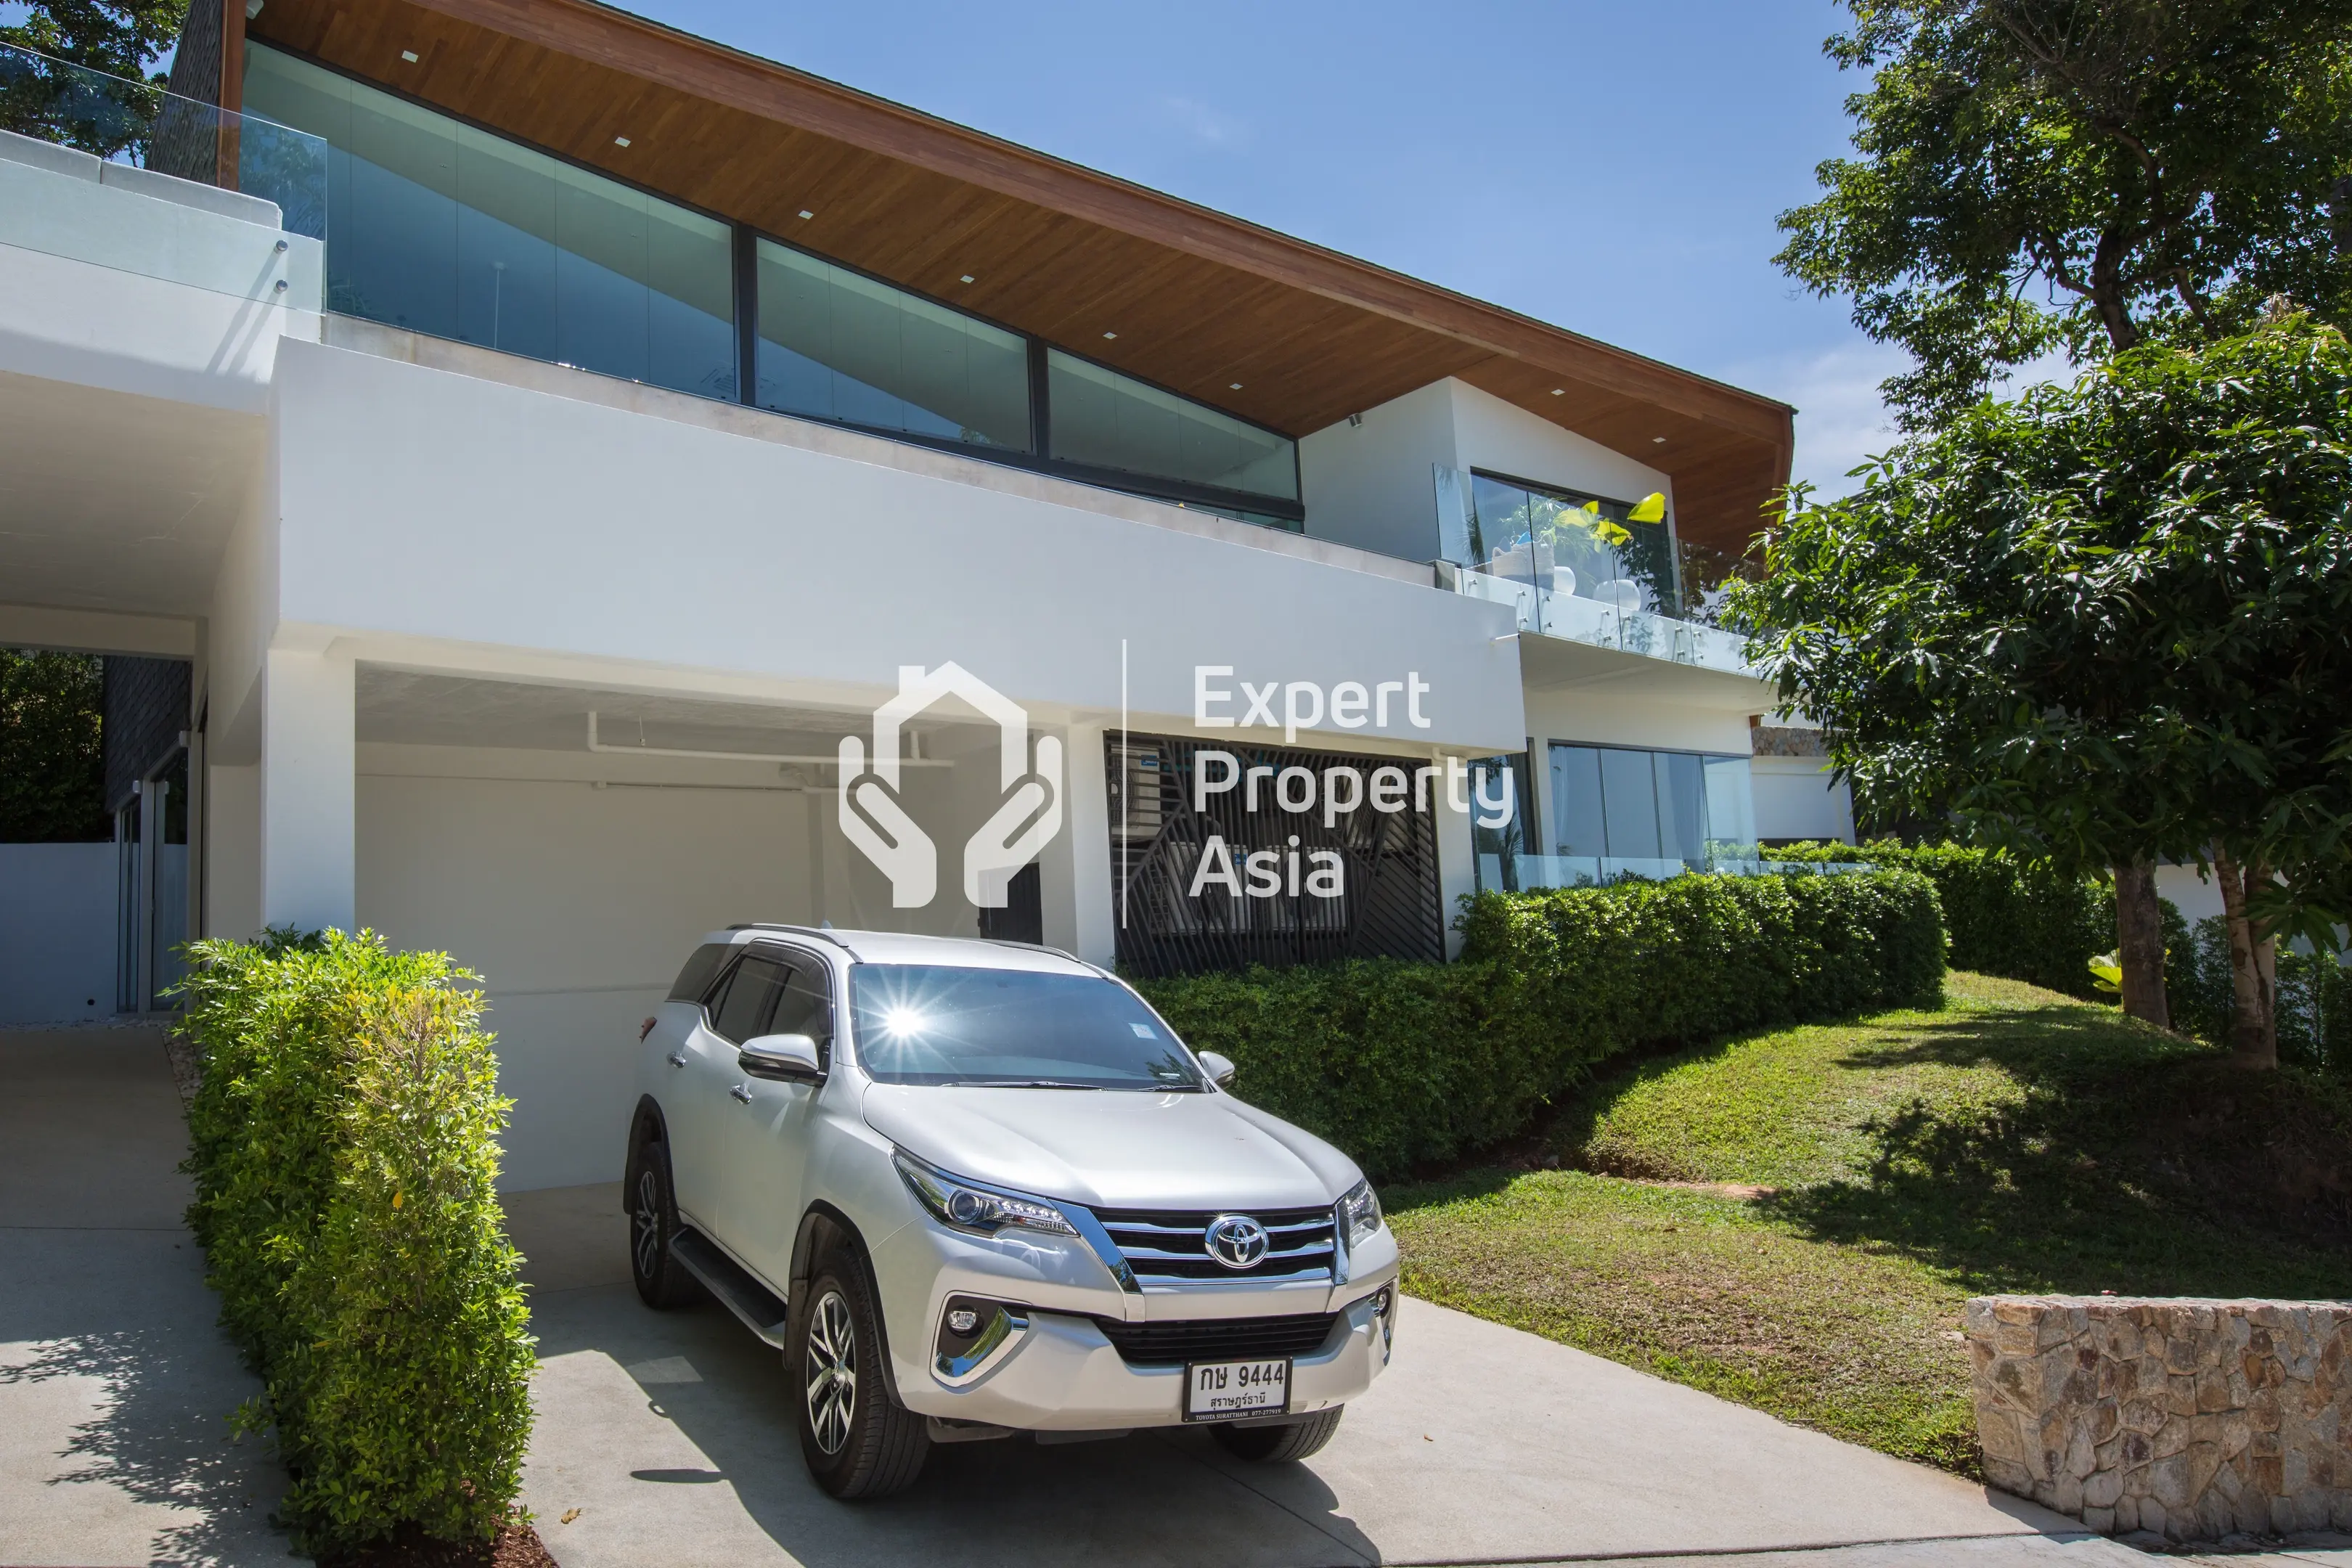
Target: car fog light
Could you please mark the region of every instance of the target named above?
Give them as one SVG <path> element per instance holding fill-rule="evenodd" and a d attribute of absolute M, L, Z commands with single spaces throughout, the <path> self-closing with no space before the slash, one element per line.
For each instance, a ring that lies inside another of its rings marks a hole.
<path fill-rule="evenodd" d="M 979 1315 L 971 1310 L 958 1310 L 948 1313 L 947 1322 L 952 1331 L 960 1335 L 971 1335 L 979 1326 Z"/>

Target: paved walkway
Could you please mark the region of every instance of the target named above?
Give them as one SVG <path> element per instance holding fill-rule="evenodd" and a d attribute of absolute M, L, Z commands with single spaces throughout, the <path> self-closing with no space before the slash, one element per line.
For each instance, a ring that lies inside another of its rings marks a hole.
<path fill-rule="evenodd" d="M 2147 1561 L 2042 1510 L 1528 1336 L 1416 1301 L 1405 1305 L 1396 1366 L 1349 1415 L 1336 1442 L 1308 1465 L 1276 1470 L 1235 1465 L 1197 1432 L 1041 1448 L 1021 1440 L 941 1448 L 912 1492 L 862 1508 L 834 1505 L 807 1482 L 791 1434 L 781 1362 L 713 1307 L 655 1314 L 629 1289 L 615 1188 L 519 1194 L 509 1202 L 512 1228 L 529 1260 L 542 1362 L 526 1499 L 563 1568 L 901 1563 L 1327 1565 L 1622 1559 L 1815 1568 L 2096 1568 Z M 219 1335 L 194 1244 L 180 1226 L 184 1134 L 161 1041 L 151 1030 L 79 1029 L 0 1037 L 0 1565 L 286 1564 L 286 1544 L 266 1521 L 283 1483 L 263 1442 L 230 1443 L 224 1415 L 256 1388 Z M 2337 1554 L 2297 1552 L 2271 1560 L 2309 1565 Z"/>
<path fill-rule="evenodd" d="M 285 1482 L 266 1440 L 230 1441 L 226 1415 L 260 1390 L 215 1329 L 218 1303 L 204 1284 L 202 1255 L 180 1221 L 189 1186 L 174 1168 L 184 1152 L 184 1126 L 160 1033 L 145 1027 L 0 1032 L 0 1563 L 11 1567 L 164 1563 L 288 1564 L 286 1543 L 267 1521 Z"/>

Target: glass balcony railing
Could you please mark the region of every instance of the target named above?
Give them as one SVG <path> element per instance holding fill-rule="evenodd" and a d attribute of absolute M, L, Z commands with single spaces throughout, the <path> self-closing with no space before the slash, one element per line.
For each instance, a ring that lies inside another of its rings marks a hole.
<path fill-rule="evenodd" d="M 1477 856 L 1476 877 L 1481 889 L 1517 890 L 1606 885 L 1625 880 L 1660 881 L 1685 875 L 1707 874 L 1750 877 L 1850 875 L 1874 868 L 1863 863 L 1811 862 L 1768 859 L 1758 845 L 1712 844 L 1704 856 L 1682 858 L 1514 855 L 1507 865 L 1500 855 Z"/>
<path fill-rule="evenodd" d="M 1440 468 L 1436 471 L 1439 536 L 1448 560 L 1438 564 L 1441 584 L 1465 595 L 1511 605 L 1520 630 L 1732 673 L 1752 673 L 1743 656 L 1745 637 L 1717 625 L 1725 601 L 1724 581 L 1743 569 L 1737 557 L 1676 541 L 1665 521 L 1663 495 L 1630 504 L 1550 491 L 1479 473 Z"/>
<path fill-rule="evenodd" d="M 316 310 L 322 300 L 322 247 L 326 220 L 327 144 L 316 136 L 169 92 L 161 86 L 112 77 L 16 47 L 0 44 L 0 125 L 14 134 L 0 142 L 0 175 L 9 182 L 0 199 L 0 243 L 244 298 Z M 173 205 L 158 208 L 99 195 L 93 188 L 113 185 Z M 61 156 L 17 138 L 68 150 Z"/>

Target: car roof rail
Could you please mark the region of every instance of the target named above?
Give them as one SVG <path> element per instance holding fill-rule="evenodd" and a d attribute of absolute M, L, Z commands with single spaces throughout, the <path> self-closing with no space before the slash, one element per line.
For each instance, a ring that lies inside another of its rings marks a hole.
<path fill-rule="evenodd" d="M 855 959 L 862 960 L 861 955 L 835 931 L 779 922 L 732 922 L 726 929 L 732 931 L 768 931 L 786 932 L 824 941 L 842 950 Z"/>

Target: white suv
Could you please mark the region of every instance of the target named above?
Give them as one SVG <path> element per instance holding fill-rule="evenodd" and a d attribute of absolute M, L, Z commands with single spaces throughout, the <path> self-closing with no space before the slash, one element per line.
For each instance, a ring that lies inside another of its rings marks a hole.
<path fill-rule="evenodd" d="M 658 1016 L 646 1021 L 625 1189 L 636 1289 L 656 1308 L 710 1293 L 785 1356 L 805 1459 L 820 1485 L 841 1499 L 879 1495 L 912 1482 L 932 1444 L 1033 1435 L 1049 1443 L 1201 1421 L 1238 1458 L 1286 1462 L 1317 1451 L 1391 1357 L 1399 1253 L 1360 1170 L 1330 1145 L 1232 1097 L 1223 1058 L 1193 1055 L 1139 994 L 1109 973 L 1048 949 L 985 941 L 758 925 L 711 934 L 690 958 Z"/>

